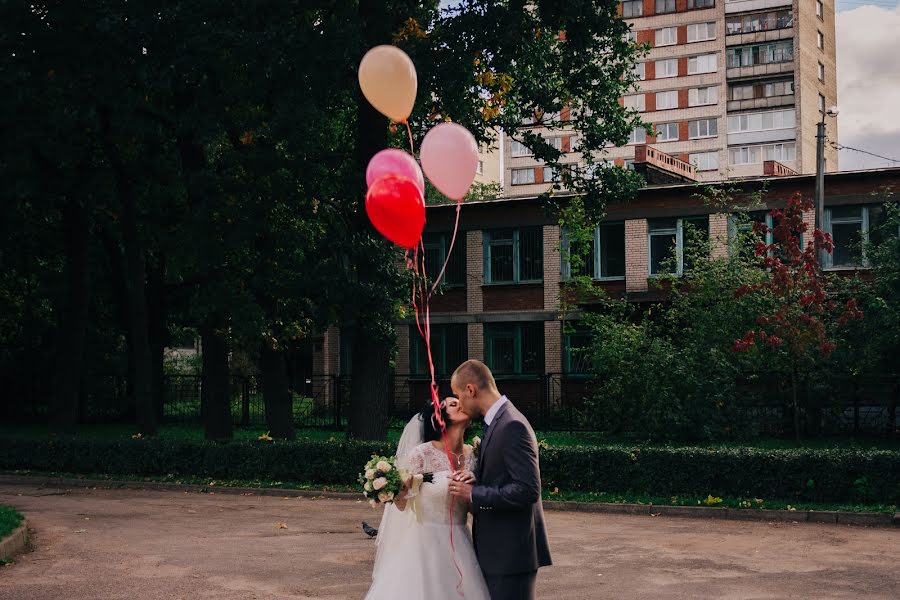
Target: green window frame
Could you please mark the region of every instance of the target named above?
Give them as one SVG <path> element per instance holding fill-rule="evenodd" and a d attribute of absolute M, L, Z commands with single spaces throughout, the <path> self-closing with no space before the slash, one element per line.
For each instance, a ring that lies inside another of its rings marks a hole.
<path fill-rule="evenodd" d="M 443 377 L 451 375 L 456 368 L 468 358 L 468 344 L 467 325 L 463 324 L 437 324 L 431 326 L 431 346 L 436 376 Z M 415 325 L 409 326 L 410 376 L 430 377 L 430 371 L 427 358 L 426 344 Z"/>
<path fill-rule="evenodd" d="M 571 375 L 587 376 L 591 374 L 590 356 L 588 351 L 592 342 L 590 330 L 580 323 L 576 322 L 563 323 L 563 347 L 562 366 L 564 374 Z"/>
<path fill-rule="evenodd" d="M 495 375 L 499 377 L 505 376 L 542 375 L 544 371 L 544 321 L 509 323 L 484 323 L 484 352 L 485 362 Z"/>
<path fill-rule="evenodd" d="M 575 277 L 588 275 L 598 281 L 620 281 L 625 279 L 625 224 L 623 220 L 613 222 L 604 222 L 595 227 L 589 249 L 585 253 L 585 264 L 582 272 L 575 273 Z M 565 251 L 561 257 L 561 273 L 563 280 L 568 280 L 573 276 L 569 254 L 570 249 L 568 232 L 565 228 L 561 230 L 562 245 Z"/>
<path fill-rule="evenodd" d="M 430 278 L 436 277 L 443 265 L 450 247 L 452 233 L 443 232 L 438 233 L 428 232 L 423 235 L 424 258 L 426 273 Z M 458 234 L 442 280 L 441 285 L 447 287 L 464 287 L 466 282 L 466 246 L 464 234 Z"/>
<path fill-rule="evenodd" d="M 684 225 L 689 223 L 701 231 L 709 232 L 709 218 L 707 214 L 694 217 L 652 219 L 648 221 L 648 275 L 653 277 L 663 274 L 662 265 L 669 257 L 673 245 L 675 250 L 676 262 L 676 275 L 681 276 L 691 266 L 686 264 L 684 252 L 685 242 Z M 663 240 L 674 237 L 673 243 L 664 249 L 657 240 Z M 664 253 L 668 255 L 655 261 L 655 254 Z"/>
<path fill-rule="evenodd" d="M 543 234 L 541 226 L 527 228 L 487 230 L 483 232 L 484 278 L 485 284 L 504 284 L 539 283 L 543 281 Z"/>

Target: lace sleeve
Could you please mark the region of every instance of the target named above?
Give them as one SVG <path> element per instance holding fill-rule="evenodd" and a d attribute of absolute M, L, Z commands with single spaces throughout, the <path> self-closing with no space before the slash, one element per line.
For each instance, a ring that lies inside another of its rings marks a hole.
<path fill-rule="evenodd" d="M 423 444 L 414 448 L 408 457 L 408 468 L 411 473 L 418 474 L 426 473 L 425 462 L 426 458 L 423 449 Z"/>

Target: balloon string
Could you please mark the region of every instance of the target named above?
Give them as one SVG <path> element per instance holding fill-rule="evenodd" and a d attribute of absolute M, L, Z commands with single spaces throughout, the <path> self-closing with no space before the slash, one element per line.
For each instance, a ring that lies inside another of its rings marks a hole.
<path fill-rule="evenodd" d="M 414 149 L 413 138 L 408 120 L 404 119 L 403 123 L 406 127 L 408 133 L 410 145 L 410 153 L 414 156 L 415 156 Z"/>
<path fill-rule="evenodd" d="M 443 277 L 453 250 L 457 236 L 461 207 L 461 201 L 457 201 L 455 222 L 450 244 L 442 267 L 438 276 L 435 280 L 430 292 L 429 296 L 434 293 Z"/>

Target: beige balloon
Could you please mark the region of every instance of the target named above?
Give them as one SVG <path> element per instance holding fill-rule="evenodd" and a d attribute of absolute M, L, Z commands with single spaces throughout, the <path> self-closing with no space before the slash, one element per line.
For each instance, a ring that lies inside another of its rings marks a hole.
<path fill-rule="evenodd" d="M 364 56 L 359 66 L 358 77 L 362 92 L 375 109 L 396 122 L 404 122 L 411 114 L 417 90 L 417 76 L 415 68 L 409 56 L 399 48 L 389 45 L 381 45 L 372 48 Z"/>

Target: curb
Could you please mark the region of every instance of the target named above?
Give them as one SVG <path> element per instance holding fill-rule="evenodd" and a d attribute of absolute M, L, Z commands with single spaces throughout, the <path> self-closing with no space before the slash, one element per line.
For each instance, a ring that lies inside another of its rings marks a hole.
<path fill-rule="evenodd" d="M 889 528 L 893 527 L 900 528 L 900 512 L 893 514 L 883 513 L 803 510 L 792 511 L 773 509 L 738 509 L 719 507 L 654 505 L 650 504 L 550 501 L 543 502 L 543 507 L 549 510 L 575 512 L 720 519 L 749 521 L 786 522 L 803 522 Z M 27 475 L 12 475 L 0 474 L 0 485 L 36 485 L 40 487 L 119 489 L 170 491 L 219 494 L 352 500 L 360 500 L 360 494 L 356 493 L 321 490 L 305 490 L 270 488 L 233 487 L 132 480 L 101 480 L 74 478 L 62 478 Z"/>
<path fill-rule="evenodd" d="M 10 534 L 6 537 L 0 540 L 0 559 L 8 559 L 20 553 L 26 549 L 28 542 L 28 535 L 27 520 L 23 518 L 21 524 Z"/>

